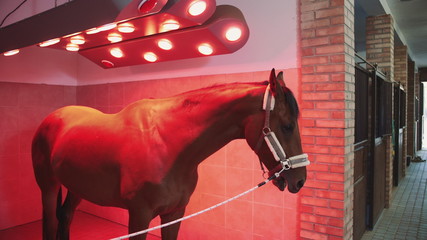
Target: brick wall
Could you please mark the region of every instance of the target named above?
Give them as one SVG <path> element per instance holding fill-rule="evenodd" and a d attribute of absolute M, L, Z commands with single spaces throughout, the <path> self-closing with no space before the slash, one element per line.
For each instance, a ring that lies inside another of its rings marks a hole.
<path fill-rule="evenodd" d="M 367 17 L 366 22 L 366 56 L 368 61 L 378 65 L 378 70 L 386 74 L 387 80 L 394 81 L 394 32 L 393 19 L 391 15 L 382 15 L 376 16 Z M 385 179 L 386 183 L 385 190 L 385 208 L 389 207 L 391 199 L 393 182 L 392 178 L 393 170 L 393 160 L 392 141 L 391 136 L 385 136 L 383 139 L 386 145 Z M 393 97 L 394 91 L 392 91 L 391 103 L 393 102 L 394 96 Z M 392 117 L 393 115 L 393 108 L 392 110 Z"/>
<path fill-rule="evenodd" d="M 301 217 L 301 229 L 300 236 L 304 239 L 351 239 L 353 228 L 353 174 L 354 156 L 353 152 L 354 134 L 354 8 L 352 0 L 300 0 L 301 22 L 301 66 L 302 76 L 301 80 L 302 136 L 305 152 L 309 153 L 312 163 L 308 169 L 308 180 L 302 192 L 301 203 L 302 212 Z"/>
<path fill-rule="evenodd" d="M 394 50 L 394 77 L 395 81 L 401 84 L 406 90 L 407 82 L 407 77 L 408 59 L 408 55 L 407 46 L 396 46 Z"/>
<path fill-rule="evenodd" d="M 367 17 L 366 22 L 366 57 L 369 62 L 378 64 L 379 70 L 386 74 L 390 80 L 394 80 L 393 72 L 394 70 L 394 31 L 393 20 L 391 15 L 383 15 L 379 16 L 375 16 Z"/>

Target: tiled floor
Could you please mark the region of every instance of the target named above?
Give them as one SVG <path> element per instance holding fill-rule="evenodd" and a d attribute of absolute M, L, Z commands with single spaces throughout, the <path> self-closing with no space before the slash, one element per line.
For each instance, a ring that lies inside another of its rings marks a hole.
<path fill-rule="evenodd" d="M 127 227 L 104 219 L 96 216 L 79 211 L 76 211 L 75 218 L 71 226 L 70 233 L 70 239 L 81 240 L 104 240 L 125 235 L 127 234 Z M 3 240 L 42 240 L 42 224 L 40 220 L 35 222 L 0 231 L 0 239 Z M 158 240 L 161 238 L 154 235 L 148 234 L 147 240 Z"/>
<path fill-rule="evenodd" d="M 403 240 L 427 240 L 427 199 L 426 195 L 427 183 L 427 163 L 425 162 L 412 162 L 406 172 L 406 176 L 399 184 L 399 186 L 394 193 L 394 196 L 390 208 L 384 210 L 382 215 L 378 222 L 372 231 L 368 231 L 363 235 L 362 240 L 402 239 Z M 427 151 L 419 151 L 418 154 L 423 160 L 427 160 Z"/>

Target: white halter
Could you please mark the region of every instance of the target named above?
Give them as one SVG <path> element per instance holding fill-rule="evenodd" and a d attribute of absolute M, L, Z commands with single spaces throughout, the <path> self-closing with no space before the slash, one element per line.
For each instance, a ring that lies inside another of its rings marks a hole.
<path fill-rule="evenodd" d="M 311 163 L 308 159 L 308 155 L 304 153 L 294 156 L 287 158 L 285 152 L 273 131 L 270 129 L 269 124 L 270 112 L 274 110 L 275 100 L 274 96 L 271 92 L 270 85 L 268 85 L 265 92 L 263 102 L 263 108 L 266 112 L 264 127 L 262 131 L 265 141 L 273 155 L 276 161 L 280 162 L 282 169 L 280 172 L 284 170 L 289 170 L 287 169 L 302 167 L 307 166 Z"/>

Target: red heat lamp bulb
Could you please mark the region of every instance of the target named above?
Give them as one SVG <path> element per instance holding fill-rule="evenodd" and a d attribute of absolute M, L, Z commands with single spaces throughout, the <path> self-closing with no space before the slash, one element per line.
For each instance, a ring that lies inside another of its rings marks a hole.
<path fill-rule="evenodd" d="M 157 4 L 157 0 L 142 0 L 140 4 L 138 5 L 138 9 L 140 13 L 145 14 L 149 13 L 150 11 L 154 9 Z"/>
<path fill-rule="evenodd" d="M 102 60 L 101 62 L 105 68 L 110 68 L 114 67 L 114 64 L 111 62 L 107 60 Z"/>

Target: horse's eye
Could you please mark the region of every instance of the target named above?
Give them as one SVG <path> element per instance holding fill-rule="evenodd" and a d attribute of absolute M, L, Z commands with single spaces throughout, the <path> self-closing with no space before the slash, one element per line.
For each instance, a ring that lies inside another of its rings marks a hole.
<path fill-rule="evenodd" d="M 294 125 L 290 124 L 282 126 L 282 131 L 285 133 L 289 133 L 293 131 L 294 129 Z"/>

